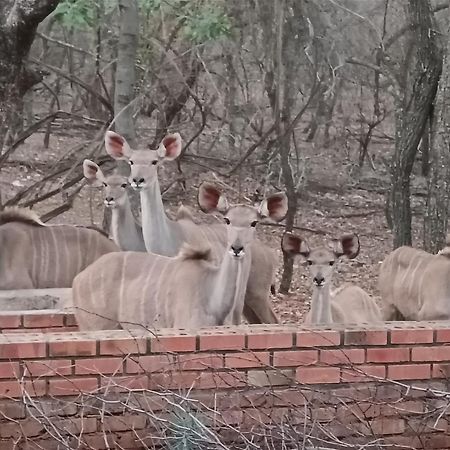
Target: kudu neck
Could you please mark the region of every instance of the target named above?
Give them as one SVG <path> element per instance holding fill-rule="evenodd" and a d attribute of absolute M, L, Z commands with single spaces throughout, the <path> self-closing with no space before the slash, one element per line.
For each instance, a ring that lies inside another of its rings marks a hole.
<path fill-rule="evenodd" d="M 321 287 L 319 287 L 313 284 L 313 291 L 311 305 L 311 324 L 328 324 L 332 323 L 331 302 L 331 289 L 330 282 L 328 282 Z"/>
<path fill-rule="evenodd" d="M 157 254 L 167 256 L 174 256 L 178 253 L 181 243 L 179 228 L 179 224 L 169 219 L 166 214 L 163 203 L 158 179 L 155 179 L 152 183 L 144 188 L 140 192 L 143 235 L 145 244 L 147 251 Z"/>
<path fill-rule="evenodd" d="M 251 256 L 249 248 L 245 256 L 240 259 L 235 258 L 229 254 L 227 249 L 221 261 L 220 266 L 214 271 L 209 284 L 211 288 L 207 290 L 211 293 L 209 297 L 210 304 L 209 306 L 213 315 L 218 319 L 218 325 L 223 325 L 231 313 L 233 323 L 239 322 L 243 310 L 245 293 L 251 264 Z"/>
<path fill-rule="evenodd" d="M 111 233 L 114 241 L 123 251 L 142 251 L 143 249 L 139 245 L 143 238 L 138 234 L 137 226 L 131 207 L 131 205 L 127 194 L 122 205 L 112 209 L 111 226 Z"/>

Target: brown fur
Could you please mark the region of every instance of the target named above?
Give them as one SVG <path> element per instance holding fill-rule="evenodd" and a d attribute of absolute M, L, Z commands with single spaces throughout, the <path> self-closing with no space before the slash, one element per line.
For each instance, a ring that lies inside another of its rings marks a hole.
<path fill-rule="evenodd" d="M 18 222 L 40 227 L 45 226 L 38 216 L 34 211 L 27 209 L 16 207 L 11 207 L 4 210 L 0 212 L 0 226 L 9 223 L 14 222 Z"/>

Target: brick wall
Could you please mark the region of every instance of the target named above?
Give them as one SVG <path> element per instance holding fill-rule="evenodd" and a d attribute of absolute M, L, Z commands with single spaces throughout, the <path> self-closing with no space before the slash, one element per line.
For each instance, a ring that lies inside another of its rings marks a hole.
<path fill-rule="evenodd" d="M 234 448 L 282 448 L 282 440 L 287 448 L 295 448 L 295 442 L 318 443 L 325 448 L 348 448 L 351 443 L 373 448 L 407 448 L 450 449 L 450 388 L 447 376 L 450 372 L 450 322 L 420 323 L 399 322 L 370 328 L 350 327 L 333 329 L 286 326 L 246 326 L 203 329 L 196 333 L 179 330 L 158 330 L 157 334 L 143 330 L 85 333 L 63 331 L 76 327 L 71 314 L 34 312 L 0 315 L 0 399 L 0 449 L 30 448 L 152 448 L 171 439 L 178 440 L 189 431 L 208 442 L 205 448 L 222 448 L 215 441 L 234 442 Z"/>

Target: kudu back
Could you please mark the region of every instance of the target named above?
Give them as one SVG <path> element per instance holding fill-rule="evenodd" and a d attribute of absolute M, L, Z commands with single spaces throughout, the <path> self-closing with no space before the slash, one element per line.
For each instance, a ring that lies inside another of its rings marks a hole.
<path fill-rule="evenodd" d="M 74 277 L 80 272 L 101 256 L 107 253 L 120 251 L 118 247 L 110 240 L 100 232 L 94 229 L 69 225 L 44 225 L 33 212 L 23 209 L 13 208 L 0 212 L 0 289 L 62 288 L 71 287 Z"/>

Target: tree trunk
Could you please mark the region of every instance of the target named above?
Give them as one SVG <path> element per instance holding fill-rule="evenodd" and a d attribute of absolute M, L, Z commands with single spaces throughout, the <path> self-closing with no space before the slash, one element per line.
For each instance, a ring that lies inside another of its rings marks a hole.
<path fill-rule="evenodd" d="M 138 6 L 136 0 L 119 0 L 120 20 L 120 28 L 118 46 L 118 52 L 115 79 L 114 111 L 115 115 L 115 128 L 118 133 L 125 137 L 131 146 L 135 146 L 136 135 L 133 117 L 133 111 L 132 102 L 135 97 L 134 87 L 136 80 L 135 68 L 139 31 L 139 23 Z"/>
<path fill-rule="evenodd" d="M 444 57 L 442 76 L 440 80 L 433 113 L 431 120 L 431 136 L 429 144 L 430 158 L 427 204 L 424 220 L 424 233 L 423 244 L 425 249 L 431 253 L 435 253 L 443 248 L 447 232 L 449 199 L 450 191 L 449 181 L 450 171 L 450 77 L 450 25 L 447 36 L 447 44 Z"/>
<path fill-rule="evenodd" d="M 0 5 L 0 152 L 5 151 L 8 145 L 14 141 L 14 136 L 17 125 L 22 123 L 23 105 L 23 97 L 28 90 L 42 79 L 40 75 L 28 67 L 25 62 L 34 39 L 37 27 L 58 5 L 59 0 L 1 0 Z"/>
<path fill-rule="evenodd" d="M 394 241 L 394 248 L 404 245 L 412 245 L 410 194 L 410 177 L 416 153 L 435 95 L 441 70 L 441 58 L 432 24 L 432 13 L 429 0 L 410 0 L 408 11 L 410 24 L 415 29 L 412 56 L 409 60 L 410 67 L 406 67 L 406 77 L 405 90 L 402 100 L 397 100 L 396 109 L 396 130 L 395 151 L 392 166 L 392 182 L 390 204 L 392 214 Z"/>

